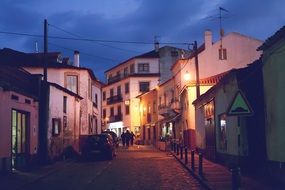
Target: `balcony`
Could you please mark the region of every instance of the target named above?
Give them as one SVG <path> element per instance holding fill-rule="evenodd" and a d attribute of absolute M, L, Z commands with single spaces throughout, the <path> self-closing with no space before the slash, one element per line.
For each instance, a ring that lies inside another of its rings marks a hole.
<path fill-rule="evenodd" d="M 120 81 L 121 77 L 121 75 L 117 75 L 108 79 L 108 84 L 114 83 Z"/>
<path fill-rule="evenodd" d="M 165 105 L 163 104 L 158 106 L 158 110 L 159 114 L 165 117 L 168 117 L 174 115 L 178 113 L 176 110 L 172 109 L 171 105 L 173 104 L 169 103 L 169 105 Z"/>
<path fill-rule="evenodd" d="M 171 110 L 172 108 L 175 112 L 179 113 L 181 108 L 180 106 L 180 102 L 179 102 L 178 98 L 173 98 L 171 101 L 170 108 L 171 106 Z"/>
<path fill-rule="evenodd" d="M 108 99 L 107 97 L 107 105 L 113 104 L 116 103 L 124 101 L 123 100 L 122 95 L 120 94 L 118 95 L 109 97 Z"/>
<path fill-rule="evenodd" d="M 122 114 L 120 114 L 118 115 L 110 116 L 109 121 L 109 123 L 122 121 L 123 117 Z"/>

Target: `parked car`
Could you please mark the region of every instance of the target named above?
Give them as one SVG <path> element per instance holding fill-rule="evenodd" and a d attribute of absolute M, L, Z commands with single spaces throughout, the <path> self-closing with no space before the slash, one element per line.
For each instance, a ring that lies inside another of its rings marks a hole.
<path fill-rule="evenodd" d="M 102 132 L 103 133 L 110 134 L 112 136 L 113 140 L 114 143 L 117 148 L 119 147 L 119 139 L 116 133 L 112 131 L 107 130 Z"/>
<path fill-rule="evenodd" d="M 88 135 L 82 147 L 82 157 L 86 159 L 98 158 L 101 156 L 110 160 L 112 160 L 115 155 L 115 144 L 113 143 L 113 139 L 111 135 L 106 133 L 102 133 L 104 134 L 90 135 Z"/>

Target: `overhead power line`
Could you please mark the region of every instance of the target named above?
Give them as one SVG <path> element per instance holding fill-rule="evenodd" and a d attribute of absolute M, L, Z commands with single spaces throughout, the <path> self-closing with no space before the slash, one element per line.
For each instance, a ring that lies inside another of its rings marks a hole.
<path fill-rule="evenodd" d="M 54 39 L 65 40 L 82 41 L 98 42 L 111 43 L 128 44 L 133 44 L 148 45 L 152 45 L 153 43 L 154 42 L 138 41 L 129 41 L 111 40 L 98 39 L 80 38 L 63 37 L 59 36 L 48 36 L 48 38 Z M 12 32 L 4 31 L 0 31 L 0 34 L 14 35 L 23 36 L 35 37 L 39 38 L 43 38 L 43 35 L 34 34 L 24 33 Z M 165 45 L 188 45 L 193 43 L 181 42 L 160 42 L 160 44 Z"/>
<path fill-rule="evenodd" d="M 89 53 L 83 52 L 80 50 L 80 54 L 83 54 L 87 56 L 106 60 L 108 61 L 117 62 L 120 60 L 117 60 L 101 56 L 94 55 Z M 69 48 L 56 44 L 50 42 L 47 44 L 49 44 L 56 47 L 71 51 L 72 51 L 73 53 L 74 49 Z"/>
<path fill-rule="evenodd" d="M 119 50 L 124 51 L 137 53 L 141 53 L 140 52 L 132 50 L 121 48 L 113 46 L 98 42 L 94 42 L 97 44 L 103 46 L 108 47 Z M 56 26 L 52 24 L 50 24 L 48 25 L 56 29 L 66 33 L 70 35 L 76 37 L 81 38 L 83 37 L 79 35 L 68 31 L 60 27 Z"/>

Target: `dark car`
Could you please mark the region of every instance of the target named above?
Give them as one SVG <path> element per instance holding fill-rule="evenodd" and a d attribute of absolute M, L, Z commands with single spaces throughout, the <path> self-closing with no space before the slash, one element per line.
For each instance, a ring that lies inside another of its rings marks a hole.
<path fill-rule="evenodd" d="M 116 133 L 112 131 L 110 131 L 106 130 L 108 131 L 104 131 L 101 133 L 110 134 L 112 136 L 113 140 L 113 142 L 118 149 L 119 145 L 119 139 Z"/>
<path fill-rule="evenodd" d="M 87 136 L 82 148 L 82 154 L 83 158 L 87 159 L 98 158 L 101 156 L 110 160 L 112 160 L 115 155 L 115 146 L 113 142 L 113 139 L 111 135 L 106 133 L 102 133 L 104 134 L 92 135 Z"/>

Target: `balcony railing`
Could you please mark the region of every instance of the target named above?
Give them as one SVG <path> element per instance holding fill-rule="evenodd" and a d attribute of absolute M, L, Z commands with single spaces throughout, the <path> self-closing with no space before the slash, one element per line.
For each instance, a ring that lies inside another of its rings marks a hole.
<path fill-rule="evenodd" d="M 123 117 L 122 114 L 117 115 L 111 116 L 110 115 L 109 122 L 109 123 L 114 122 L 122 121 Z"/>
<path fill-rule="evenodd" d="M 118 95 L 109 97 L 108 99 L 107 97 L 107 105 L 114 104 L 115 103 L 122 102 L 123 99 L 121 94 Z"/>
<path fill-rule="evenodd" d="M 117 75 L 108 79 L 108 84 L 109 84 L 120 81 L 121 77 L 121 75 Z"/>

